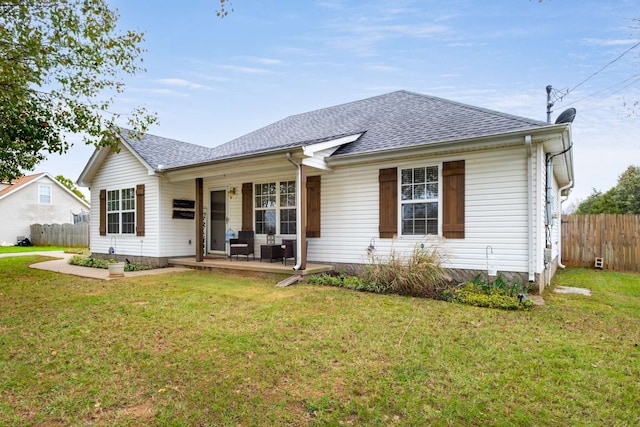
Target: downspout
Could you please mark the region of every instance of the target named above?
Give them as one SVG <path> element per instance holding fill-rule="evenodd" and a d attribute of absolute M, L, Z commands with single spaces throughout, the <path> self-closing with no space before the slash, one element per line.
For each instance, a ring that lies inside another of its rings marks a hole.
<path fill-rule="evenodd" d="M 545 165 L 546 167 L 545 180 L 545 246 L 543 260 L 546 278 L 546 282 L 545 286 L 550 286 L 551 276 L 552 248 L 553 211 L 554 198 L 553 195 L 553 156 L 547 153 L 545 157 Z"/>
<path fill-rule="evenodd" d="M 300 226 L 302 223 L 302 213 L 300 208 L 301 198 L 302 172 L 302 165 L 294 160 L 288 151 L 286 154 L 287 160 L 297 168 L 296 183 L 296 221 L 297 225 L 296 230 L 296 238 L 297 242 L 296 247 L 296 256 L 297 262 L 293 269 L 297 271 L 301 268 L 302 262 L 302 227 Z"/>
<path fill-rule="evenodd" d="M 533 239 L 533 228 L 534 222 L 533 213 L 533 179 L 532 175 L 533 171 L 533 159 L 532 140 L 531 135 L 526 135 L 524 143 L 525 145 L 527 157 L 527 193 L 528 229 L 528 280 L 530 283 L 535 281 L 535 273 L 533 263 L 534 244 Z"/>
<path fill-rule="evenodd" d="M 558 190 L 558 195 L 560 196 L 559 207 L 560 210 L 559 215 L 562 219 L 562 203 L 568 199 L 569 195 L 568 195 L 562 199 L 562 192 L 568 189 L 573 188 L 574 183 L 573 179 L 573 175 L 571 172 L 569 175 L 569 183 Z M 560 237 L 558 247 L 558 267 L 564 269 L 567 267 L 562 264 L 561 260 L 562 240 L 561 232 L 562 228 L 562 221 L 560 224 Z M 564 132 L 562 135 L 563 145 L 564 148 Z M 568 173 L 570 170 L 569 166 L 567 163 Z M 573 147 L 571 145 L 569 148 Z"/>
<path fill-rule="evenodd" d="M 573 188 L 573 180 L 571 179 L 568 184 L 562 187 L 558 191 L 558 193 L 561 197 L 559 204 L 560 213 L 559 214 L 561 219 L 562 216 L 562 203 L 566 201 L 569 196 L 562 198 L 561 193 L 566 189 Z M 558 267 L 564 269 L 567 267 L 562 264 L 561 260 L 562 240 L 560 237 L 558 245 Z M 562 231 L 562 223 L 561 221 L 560 230 L 560 234 Z"/>

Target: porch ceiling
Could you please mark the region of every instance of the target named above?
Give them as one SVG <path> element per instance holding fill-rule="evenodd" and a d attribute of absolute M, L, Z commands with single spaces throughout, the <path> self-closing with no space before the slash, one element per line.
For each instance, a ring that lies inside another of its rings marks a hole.
<path fill-rule="evenodd" d="M 295 169 L 286 157 L 286 152 L 267 155 L 223 161 L 182 169 L 164 172 L 164 175 L 168 178 L 170 183 L 192 180 L 196 178 L 223 178 L 228 179 L 236 177 L 241 177 L 244 179 L 253 175 L 259 175 L 263 176 L 273 172 L 282 172 L 282 170 L 289 170 L 295 173 Z M 288 150 L 296 160 L 300 161 L 301 157 L 301 149 Z"/>

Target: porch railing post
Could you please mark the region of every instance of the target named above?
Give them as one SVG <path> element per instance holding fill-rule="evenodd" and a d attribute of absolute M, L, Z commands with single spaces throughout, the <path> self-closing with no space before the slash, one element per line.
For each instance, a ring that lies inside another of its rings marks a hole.
<path fill-rule="evenodd" d="M 203 224 L 204 220 L 203 203 L 203 178 L 196 178 L 195 183 L 196 215 L 195 216 L 195 229 L 196 237 L 195 235 L 196 251 L 196 262 L 203 262 L 204 254 L 204 247 Z"/>
<path fill-rule="evenodd" d="M 301 245 L 301 259 L 299 260 L 300 270 L 305 270 L 307 262 L 306 227 L 307 229 L 307 202 L 306 169 L 304 165 L 300 165 L 300 179 L 298 186 L 300 193 L 300 204 L 297 209 L 300 209 L 300 224 L 297 225 L 300 227 L 300 242 L 297 244 Z"/>

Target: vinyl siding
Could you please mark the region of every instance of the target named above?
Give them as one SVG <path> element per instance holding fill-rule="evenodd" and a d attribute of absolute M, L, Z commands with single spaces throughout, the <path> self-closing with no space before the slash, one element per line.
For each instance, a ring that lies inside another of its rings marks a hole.
<path fill-rule="evenodd" d="M 109 248 L 113 247 L 117 256 L 121 255 L 149 257 L 161 257 L 159 242 L 160 221 L 159 214 L 159 184 L 158 177 L 148 174 L 147 169 L 122 145 L 118 153 L 112 152 L 103 162 L 91 183 L 91 203 L 92 207 L 90 248 L 93 253 L 109 254 Z M 99 236 L 99 193 L 101 189 L 111 190 L 134 187 L 139 184 L 145 184 L 145 236 L 136 236 L 136 234 L 122 234 Z"/>
<path fill-rule="evenodd" d="M 382 257 L 388 256 L 392 250 L 399 254 L 410 254 L 416 244 L 437 245 L 446 257 L 445 266 L 450 268 L 473 269 L 486 269 L 486 246 L 492 246 L 499 270 L 521 272 L 528 271 L 527 218 L 527 161 L 524 147 L 513 147 L 494 150 L 480 151 L 452 157 L 443 156 L 409 160 L 395 163 L 385 163 L 338 168 L 332 173 L 322 177 L 322 239 L 309 239 L 309 260 L 326 262 L 368 263 L 367 248 L 373 240 L 376 250 L 375 255 Z M 441 168 L 442 161 L 466 160 L 465 239 L 446 239 L 436 236 L 400 236 L 395 239 L 378 239 L 378 169 L 390 167 L 407 168 L 437 164 Z"/>
<path fill-rule="evenodd" d="M 35 223 L 42 224 L 54 224 L 73 223 L 72 212 L 76 214 L 89 209 L 45 175 L 27 184 L 0 200 L 0 244 L 14 245 L 18 236 L 30 237 L 30 225 Z M 39 189 L 40 185 L 47 185 L 51 187 L 51 204 L 39 204 Z"/>
<path fill-rule="evenodd" d="M 410 159 L 335 167 L 333 172 L 323 173 L 321 188 L 321 238 L 308 238 L 308 261 L 313 262 L 340 263 L 368 263 L 367 247 L 373 243 L 375 256 L 384 258 L 394 251 L 400 255 L 409 255 L 417 244 L 437 246 L 444 257 L 445 267 L 472 270 L 486 270 L 486 250 L 491 245 L 498 271 L 528 272 L 528 252 L 527 157 L 524 145 L 472 151 L 456 154 L 416 157 Z M 402 236 L 392 239 L 379 239 L 379 169 L 395 167 L 399 169 L 437 165 L 442 171 L 442 162 L 465 160 L 465 239 L 446 239 L 441 237 L 441 212 L 438 236 Z M 173 182 L 164 177 L 149 176 L 146 169 L 133 155 L 123 148 L 119 154 L 112 154 L 105 160 L 92 183 L 93 212 L 97 212 L 99 190 L 130 187 L 145 183 L 146 237 L 132 235 L 99 237 L 98 233 L 99 217 L 92 214 L 92 252 L 107 253 L 110 246 L 116 246 L 116 253 L 157 257 L 191 256 L 195 254 L 196 232 L 194 220 L 172 219 L 173 199 L 195 200 L 195 180 L 190 178 Z M 296 169 L 286 161 L 267 162 L 259 168 L 239 170 L 229 174 L 203 170 L 204 206 L 208 211 L 210 191 L 235 189 L 235 196 L 226 195 L 226 228 L 238 232 L 242 225 L 242 185 L 249 182 L 253 184 L 296 179 Z M 533 167 L 534 265 L 536 274 L 542 271 L 545 239 L 544 220 L 544 154 L 542 145 L 534 145 Z M 259 258 L 259 246 L 266 242 L 266 235 L 255 235 L 256 254 Z M 559 223 L 553 229 L 552 241 L 557 245 Z M 277 235 L 276 241 L 294 236 Z"/>
<path fill-rule="evenodd" d="M 159 178 L 159 184 L 160 188 L 159 209 L 161 221 L 159 225 L 162 238 L 159 242 L 159 254 L 163 257 L 194 256 L 196 249 L 196 230 L 195 219 L 185 219 L 173 218 L 173 200 L 175 199 L 195 201 L 195 180 L 179 183 L 171 184 L 164 178 Z M 146 224 L 149 224 L 148 219 Z"/>

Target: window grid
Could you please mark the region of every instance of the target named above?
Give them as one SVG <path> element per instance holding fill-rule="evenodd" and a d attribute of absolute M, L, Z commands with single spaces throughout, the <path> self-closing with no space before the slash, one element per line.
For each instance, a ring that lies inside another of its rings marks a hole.
<path fill-rule="evenodd" d="M 107 233 L 112 234 L 135 234 L 135 188 L 128 188 L 119 190 L 111 190 L 107 191 Z"/>
<path fill-rule="evenodd" d="M 40 185 L 39 188 L 39 204 L 51 204 L 51 196 L 52 191 L 51 186 L 47 185 Z"/>
<path fill-rule="evenodd" d="M 274 182 L 269 183 L 255 184 L 255 194 L 254 198 L 255 216 L 255 228 L 256 234 L 296 234 L 296 181 L 282 181 L 278 183 Z"/>
<path fill-rule="evenodd" d="M 403 169 L 401 173 L 401 207 L 402 235 L 413 235 L 438 234 L 438 197 L 439 173 L 437 165 L 419 168 Z"/>

